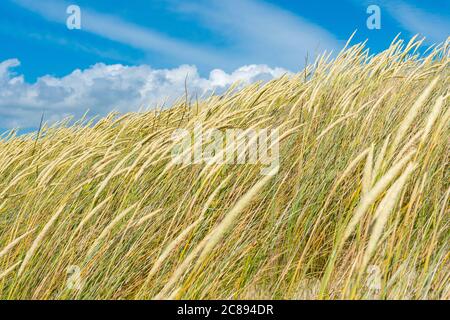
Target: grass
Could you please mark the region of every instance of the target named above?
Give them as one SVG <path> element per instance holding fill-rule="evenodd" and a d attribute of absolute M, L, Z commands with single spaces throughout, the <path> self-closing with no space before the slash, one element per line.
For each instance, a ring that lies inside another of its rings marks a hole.
<path fill-rule="evenodd" d="M 449 136 L 450 39 L 423 54 L 417 53 L 422 42 L 414 38 L 407 43 L 397 38 L 386 51 L 371 56 L 362 43 L 345 49 L 333 58 L 324 54 L 299 74 L 280 78 L 265 84 L 256 84 L 191 103 L 186 98 L 166 110 L 110 115 L 95 122 L 82 119 L 72 125 L 68 119 L 51 126 L 44 123 L 39 133 L 17 136 L 13 130 L 0 139 L 0 298 L 7 299 L 382 299 L 450 299 Z M 275 175 L 261 176 L 259 164 L 211 164 L 175 165 L 171 163 L 172 133 L 178 128 L 193 128 L 197 121 L 210 128 L 279 128 L 280 167 Z M 81 285 L 75 289 L 67 284 L 75 278 Z M 76 270 L 80 270 L 77 278 L 67 270 Z"/>

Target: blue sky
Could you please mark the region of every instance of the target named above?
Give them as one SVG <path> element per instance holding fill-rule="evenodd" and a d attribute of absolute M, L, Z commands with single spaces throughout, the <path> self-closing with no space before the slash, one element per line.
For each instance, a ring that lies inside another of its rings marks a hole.
<path fill-rule="evenodd" d="M 303 67 L 306 55 L 312 56 L 325 50 L 338 51 L 354 31 L 358 30 L 353 42 L 368 40 L 368 45 L 374 53 L 386 48 L 399 31 L 407 39 L 417 33 L 427 37 L 427 44 L 443 41 L 450 35 L 450 0 L 384 0 L 299 1 L 281 0 L 213 0 L 207 1 L 149 0 L 117 1 L 1 0 L 0 5 L 0 128 L 34 128 L 39 121 L 41 113 L 45 110 L 47 120 L 54 121 L 68 115 L 80 116 L 89 108 L 92 114 L 104 114 L 114 109 L 124 112 L 157 105 L 170 104 L 175 96 L 184 94 L 184 81 L 187 76 L 191 92 L 200 93 L 224 90 L 233 81 L 240 80 L 246 83 L 276 77 L 286 72 L 296 72 Z M 69 30 L 66 26 L 66 7 L 73 4 L 81 8 L 81 30 Z M 381 30 L 369 30 L 366 25 L 368 5 L 377 4 L 381 10 Z"/>

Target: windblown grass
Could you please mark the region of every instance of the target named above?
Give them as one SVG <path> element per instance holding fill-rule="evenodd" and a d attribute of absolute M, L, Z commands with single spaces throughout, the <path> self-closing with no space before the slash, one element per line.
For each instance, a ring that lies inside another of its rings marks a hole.
<path fill-rule="evenodd" d="M 421 42 L 413 39 L 408 43 L 396 39 L 386 51 L 371 57 L 362 43 L 344 50 L 334 58 L 324 54 L 299 74 L 280 78 L 263 85 L 257 84 L 192 103 L 180 102 L 167 110 L 120 115 L 112 114 L 94 123 L 82 120 L 72 125 L 66 121 L 26 136 L 4 135 L 0 142 L 0 297 L 4 299 L 83 299 L 220 298 L 281 299 L 314 298 L 450 299 L 449 141 L 449 84 L 450 41 L 437 45 L 424 55 L 417 53 Z M 197 121 L 210 128 L 280 128 L 280 168 L 274 176 L 262 176 L 259 165 L 210 164 L 178 165 L 171 163 L 172 134 L 176 128 L 192 128 Z M 69 266 L 81 268 L 81 290 L 67 286 Z M 372 285 L 375 276 L 381 286 Z"/>

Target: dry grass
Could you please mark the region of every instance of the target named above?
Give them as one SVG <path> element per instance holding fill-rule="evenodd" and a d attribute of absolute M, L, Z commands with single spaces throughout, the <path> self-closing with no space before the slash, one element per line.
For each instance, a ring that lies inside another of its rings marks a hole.
<path fill-rule="evenodd" d="M 286 76 L 263 85 L 257 84 L 189 104 L 181 101 L 168 110 L 143 113 L 113 114 L 94 123 L 83 120 L 71 125 L 68 120 L 53 126 L 44 126 L 39 135 L 17 136 L 12 132 L 0 139 L 0 297 L 4 299 L 45 299 L 222 298 L 226 299 L 253 298 L 279 299 L 312 298 L 450 299 L 449 141 L 449 82 L 450 40 L 423 55 L 416 53 L 421 42 L 414 39 L 407 44 L 398 39 L 384 52 L 371 57 L 362 44 L 348 48 L 332 59 L 325 54 L 296 76 Z M 260 173 L 261 165 L 208 164 L 176 165 L 171 162 L 172 134 L 176 128 L 192 128 L 197 121 L 210 128 L 280 128 L 280 165 L 277 175 L 264 177 Z M 69 266 L 80 266 L 82 288 L 78 290 L 67 287 Z M 369 284 L 374 271 L 380 282 L 380 287 Z"/>

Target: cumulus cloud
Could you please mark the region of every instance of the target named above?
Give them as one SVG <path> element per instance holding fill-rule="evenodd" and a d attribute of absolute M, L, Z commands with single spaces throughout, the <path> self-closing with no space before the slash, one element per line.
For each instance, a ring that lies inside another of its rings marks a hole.
<path fill-rule="evenodd" d="M 96 64 L 85 70 L 78 69 L 63 77 L 56 77 L 48 75 L 39 78 L 33 83 L 27 83 L 22 75 L 17 75 L 13 70 L 20 65 L 19 59 L 10 59 L 0 63 L 0 128 L 26 127 L 36 127 L 44 110 L 46 117 L 50 122 L 59 120 L 69 115 L 80 117 L 89 109 L 91 115 L 104 115 L 113 110 L 121 112 L 135 111 L 141 108 L 152 108 L 156 106 L 169 105 L 185 94 L 185 82 L 187 83 L 188 93 L 192 96 L 201 96 L 214 91 L 220 93 L 227 89 L 233 82 L 240 81 L 243 85 L 258 81 L 266 81 L 280 76 L 289 72 L 281 68 L 271 68 L 266 65 L 250 65 L 244 66 L 230 73 L 217 69 L 210 72 L 209 77 L 201 77 L 196 67 L 192 65 L 184 65 L 171 69 L 154 69 L 147 65 L 131 66 L 125 66 L 120 64 L 108 65 L 102 63 Z"/>

